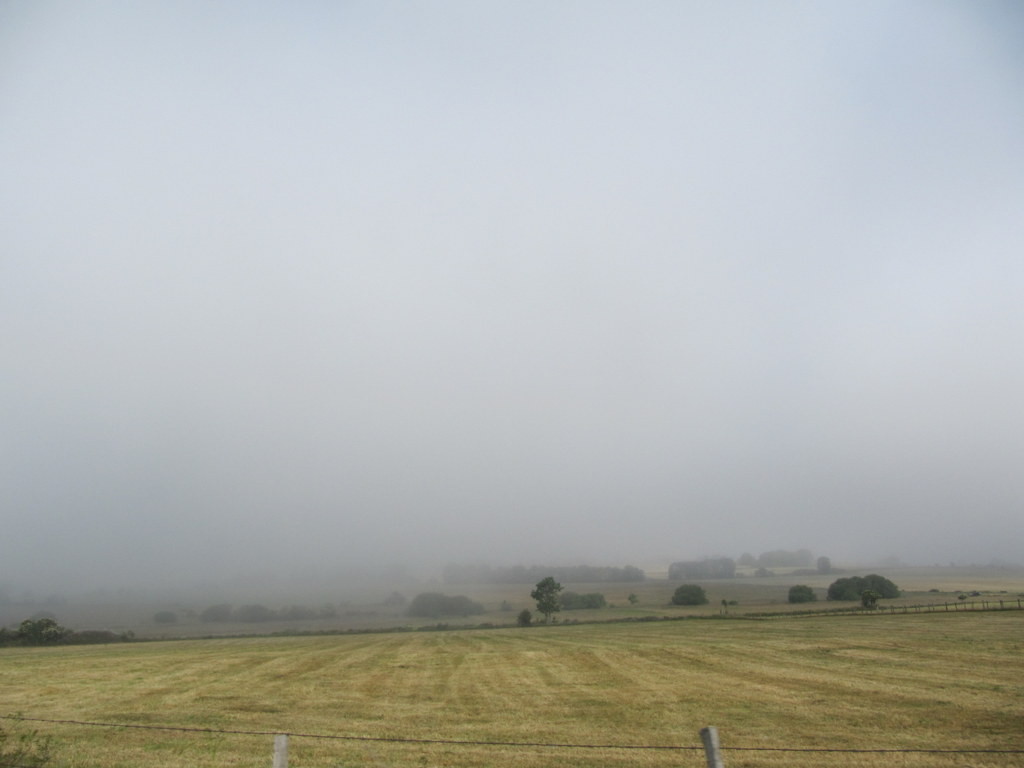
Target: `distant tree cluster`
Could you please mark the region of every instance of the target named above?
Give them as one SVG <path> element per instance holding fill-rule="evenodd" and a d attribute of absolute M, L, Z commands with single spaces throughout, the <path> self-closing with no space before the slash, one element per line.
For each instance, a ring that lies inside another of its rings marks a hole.
<path fill-rule="evenodd" d="M 673 562 L 669 567 L 668 576 L 669 580 L 690 579 L 734 578 L 736 570 L 736 562 L 730 558 L 709 558 L 702 560 Z"/>
<path fill-rule="evenodd" d="M 598 583 L 643 582 L 646 578 L 645 571 L 630 565 L 619 567 L 578 565 L 561 567 L 539 566 L 529 566 L 495 567 L 487 565 L 460 565 L 450 564 L 444 568 L 442 574 L 444 582 L 450 584 L 527 584 L 534 583 L 547 576 L 563 582 L 588 583 Z"/>
<path fill-rule="evenodd" d="M 485 607 L 463 595 L 451 596 L 440 593 L 419 593 L 410 603 L 406 611 L 407 615 L 413 617 L 436 618 L 443 616 L 466 616 L 480 614 L 485 612 Z"/>
<path fill-rule="evenodd" d="M 703 605 L 709 602 L 708 598 L 704 589 L 698 585 L 690 584 L 685 584 L 678 587 L 675 591 L 672 598 L 672 603 L 678 605 L 692 606 L 693 605 Z"/>
<path fill-rule="evenodd" d="M 199 615 L 200 621 L 208 623 L 236 622 L 243 623 L 258 623 L 272 621 L 301 621 L 334 618 L 337 614 L 336 609 L 329 604 L 317 609 L 295 604 L 275 611 L 261 604 L 249 604 L 235 607 L 230 604 L 217 604 L 206 608 Z M 169 624 L 177 620 L 173 612 L 161 611 L 154 615 L 154 622 Z"/>
<path fill-rule="evenodd" d="M 134 637 L 131 633 L 119 634 L 104 630 L 91 630 L 75 631 L 59 625 L 55 619 L 45 617 L 22 621 L 18 628 L 12 631 L 5 628 L 0 628 L 0 646 L 71 645 L 110 643 L 127 641 Z"/>
<path fill-rule="evenodd" d="M 839 578 L 828 587 L 827 594 L 827 600 L 844 601 L 862 600 L 863 593 L 870 592 L 877 594 L 876 600 L 882 598 L 895 598 L 900 596 L 900 590 L 893 582 L 886 578 L 876 574 L 872 574 L 863 577 L 857 576 Z"/>
<path fill-rule="evenodd" d="M 593 593 L 581 594 L 570 591 L 564 591 L 561 596 L 561 602 L 562 606 L 565 610 L 598 609 L 606 607 L 607 603 L 604 595 L 600 593 Z"/>
<path fill-rule="evenodd" d="M 811 587 L 806 585 L 796 585 L 789 588 L 788 599 L 788 603 L 802 603 L 817 601 L 817 595 Z"/>

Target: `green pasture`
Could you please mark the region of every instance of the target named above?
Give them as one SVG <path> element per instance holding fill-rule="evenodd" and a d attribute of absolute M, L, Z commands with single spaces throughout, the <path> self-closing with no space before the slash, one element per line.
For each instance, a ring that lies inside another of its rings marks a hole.
<path fill-rule="evenodd" d="M 718 618 L 674 621 L 554 625 L 546 627 L 294 637 L 259 637 L 67 647 L 0 649 L 0 714 L 42 719 L 211 730 L 159 730 L 3 720 L 0 725 L 11 734 L 33 729 L 53 738 L 58 767 L 67 768 L 150 768 L 271 766 L 272 732 L 291 732 L 291 767 L 381 766 L 703 766 L 699 745 L 698 729 L 708 724 L 719 727 L 728 767 L 874 766 L 1003 768 L 1024 763 L 1024 754 L 965 753 L 961 750 L 1024 750 L 1024 611 L 768 619 Z M 784 748 L 956 750 L 960 753 L 794 752 L 747 751 Z"/>

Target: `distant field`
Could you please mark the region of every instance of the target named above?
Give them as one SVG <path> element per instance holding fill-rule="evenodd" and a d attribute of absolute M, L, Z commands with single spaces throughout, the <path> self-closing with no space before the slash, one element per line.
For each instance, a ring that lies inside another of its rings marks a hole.
<path fill-rule="evenodd" d="M 219 596 L 194 595 L 179 600 L 142 602 L 136 599 L 72 600 L 62 604 L 0 605 L 0 624 L 13 626 L 42 608 L 55 614 L 60 623 L 74 629 L 96 629 L 135 633 L 137 637 L 156 638 L 198 637 L 297 631 L 367 630 L 443 623 L 451 626 L 514 625 L 517 613 L 525 608 L 535 611 L 530 584 L 424 584 L 346 585 L 343 603 L 327 588 L 314 595 L 264 595 L 258 592 L 230 599 Z M 775 576 L 698 581 L 706 590 L 711 603 L 696 608 L 671 605 L 672 592 L 679 583 L 654 578 L 640 583 L 571 583 L 564 586 L 580 593 L 597 592 L 604 594 L 610 606 L 600 610 L 565 611 L 558 615 L 561 621 L 583 621 L 717 615 L 725 610 L 731 615 L 840 607 L 824 600 L 827 586 L 842 575 L 862 575 L 876 571 L 891 579 L 904 590 L 904 596 L 894 601 L 884 601 L 884 606 L 955 602 L 959 593 L 977 591 L 992 599 L 1014 599 L 1024 593 L 1024 570 L 969 568 L 858 568 L 830 574 L 792 575 L 780 569 Z M 337 612 L 333 618 L 295 622 L 207 623 L 198 618 L 203 609 L 217 602 L 260 603 L 276 610 L 297 602 L 315 607 L 333 601 Z M 448 594 L 463 594 L 484 605 L 486 613 L 468 617 L 448 616 L 431 619 L 407 618 L 401 607 L 387 606 L 382 601 L 395 591 L 410 599 L 422 591 L 439 591 Z M 818 603 L 790 606 L 787 601 L 788 589 L 796 583 L 811 586 L 819 595 Z M 179 621 L 164 626 L 153 622 L 156 611 L 173 610 Z M 631 593 L 638 599 L 635 604 L 628 602 Z M 721 600 L 734 604 L 722 608 Z"/>
<path fill-rule="evenodd" d="M 80 647 L 0 649 L 0 714 L 99 722 L 370 738 L 666 747 L 699 746 L 698 730 L 708 724 L 720 728 L 727 768 L 768 766 L 849 768 L 873 766 L 1005 768 L 1024 763 L 1024 755 L 734 752 L 728 747 L 865 749 L 1024 750 L 1024 611 L 846 617 L 704 620 L 309 637 L 194 640 Z M 701 751 L 438 744 L 316 739 L 306 735 L 290 739 L 293 768 L 363 766 L 694 766 L 705 764 Z M 270 766 L 271 736 L 32 724 L 57 740 L 59 764 L 68 768 L 152 768 Z M 14 733 L 29 726 L 3 719 L 0 726 Z"/>

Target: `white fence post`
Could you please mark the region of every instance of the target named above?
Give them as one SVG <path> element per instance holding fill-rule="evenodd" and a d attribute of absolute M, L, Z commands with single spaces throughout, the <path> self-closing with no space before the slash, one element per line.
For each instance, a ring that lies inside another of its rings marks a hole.
<path fill-rule="evenodd" d="M 287 734 L 281 734 L 274 737 L 274 745 L 273 768 L 287 768 L 288 764 L 288 738 Z"/>
<path fill-rule="evenodd" d="M 700 734 L 704 746 L 708 768 L 724 768 L 724 763 L 721 756 L 717 727 L 709 726 L 701 729 Z"/>

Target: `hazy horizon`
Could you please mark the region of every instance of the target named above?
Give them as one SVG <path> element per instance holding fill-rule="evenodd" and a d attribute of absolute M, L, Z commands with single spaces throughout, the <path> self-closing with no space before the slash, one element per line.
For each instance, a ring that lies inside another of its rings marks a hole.
<path fill-rule="evenodd" d="M 1 584 L 37 584 L 39 590 L 166 586 L 399 565 L 428 570 L 449 562 L 634 565 L 803 547 L 838 561 L 1023 562 L 1024 531 L 1024 11 L 1016 2 L 714 3 L 157 3 L 117 5 L 42 1 L 0 4 L 0 199 L 5 211 L 0 254 Z"/>

